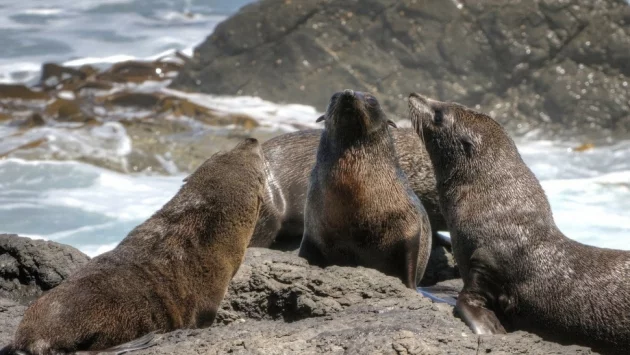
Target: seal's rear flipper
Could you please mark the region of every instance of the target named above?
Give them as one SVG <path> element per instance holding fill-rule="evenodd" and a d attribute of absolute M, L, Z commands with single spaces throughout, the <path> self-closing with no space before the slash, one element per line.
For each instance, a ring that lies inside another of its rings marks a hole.
<path fill-rule="evenodd" d="M 112 353 L 116 355 L 126 354 L 126 353 L 140 350 L 148 348 L 156 345 L 160 337 L 156 337 L 157 332 L 154 331 L 136 339 L 130 341 L 107 349 L 96 351 L 79 351 L 74 354 L 87 355 L 92 355 L 106 353 Z"/>
<path fill-rule="evenodd" d="M 482 306 L 483 301 L 479 299 L 472 294 L 463 291 L 459 296 L 456 303 L 455 310 L 464 322 L 467 324 L 474 334 L 482 335 L 493 334 L 506 334 L 506 331 L 493 311 Z"/>

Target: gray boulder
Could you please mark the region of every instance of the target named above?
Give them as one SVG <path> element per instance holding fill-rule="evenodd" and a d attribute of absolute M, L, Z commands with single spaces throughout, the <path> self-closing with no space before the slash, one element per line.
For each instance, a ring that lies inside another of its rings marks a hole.
<path fill-rule="evenodd" d="M 49 241 L 35 240 L 11 234 L 0 234 L 0 298 L 8 298 L 24 304 L 34 299 L 45 291 L 55 287 L 81 266 L 88 262 L 89 257 L 70 246 Z"/>
<path fill-rule="evenodd" d="M 214 325 L 210 329 L 182 330 L 159 336 L 156 345 L 137 354 L 186 354 L 193 353 L 216 354 L 232 353 L 237 354 L 314 354 L 318 353 L 349 354 L 381 353 L 386 354 L 459 354 L 494 353 L 501 354 L 528 353 L 565 354 L 591 354 L 590 349 L 574 346 L 564 346 L 544 341 L 538 337 L 524 332 L 518 332 L 503 336 L 476 336 L 454 315 L 451 307 L 443 303 L 435 303 L 404 286 L 397 278 L 386 276 L 372 269 L 341 267 L 322 268 L 309 266 L 306 261 L 290 253 L 250 247 L 246 259 L 231 284 Z M 444 288 L 456 289 L 461 286 L 461 281 L 449 281 Z"/>
<path fill-rule="evenodd" d="M 630 7 L 625 0 L 519 0 L 455 1 L 433 0 L 261 0 L 249 5 L 221 24 L 195 51 L 193 60 L 184 67 L 172 84 L 176 88 L 228 95 L 255 95 L 271 101 L 312 104 L 322 111 L 333 92 L 346 88 L 365 90 L 375 93 L 390 114 L 406 117 L 407 108 L 406 95 L 414 90 L 442 100 L 455 101 L 488 112 L 517 135 L 538 128 L 543 134 L 590 135 L 613 134 L 626 137 L 630 134 Z"/>
<path fill-rule="evenodd" d="M 289 252 L 249 248 L 245 261 L 231 283 L 214 325 L 206 329 L 181 330 L 157 336 L 152 347 L 133 354 L 222 354 L 226 353 L 247 354 L 329 353 L 358 354 L 368 353 L 391 354 L 471 354 L 486 353 L 503 354 L 526 353 L 565 354 L 593 354 L 589 349 L 576 346 L 565 346 L 545 341 L 529 333 L 517 332 L 502 336 L 475 336 L 458 318 L 454 317 L 452 307 L 444 303 L 434 303 L 413 290 L 407 289 L 398 278 L 386 276 L 372 269 L 341 267 L 322 268 L 309 266 L 306 261 Z M 26 307 L 9 300 L 0 299 L 0 344 L 8 344 Z M 452 280 L 432 287 L 441 296 L 450 296 L 462 287 L 461 280 Z"/>

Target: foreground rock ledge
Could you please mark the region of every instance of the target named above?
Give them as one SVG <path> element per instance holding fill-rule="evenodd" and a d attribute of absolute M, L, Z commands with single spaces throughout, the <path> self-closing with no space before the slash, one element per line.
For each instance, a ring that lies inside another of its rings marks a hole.
<path fill-rule="evenodd" d="M 503 336 L 491 336 L 479 337 L 471 333 L 463 323 L 452 315 L 452 308 L 445 304 L 437 304 L 407 288 L 397 279 L 367 268 L 329 267 L 325 269 L 310 266 L 302 259 L 290 253 L 250 247 L 245 261 L 232 282 L 214 326 L 208 329 L 178 331 L 161 336 L 157 346 L 138 352 L 138 354 L 188 354 L 193 353 L 216 354 L 308 354 L 323 353 L 364 354 L 368 353 L 391 354 L 471 354 L 491 352 L 495 354 L 533 353 L 540 354 L 593 354 L 589 349 L 575 346 L 564 346 L 544 341 L 538 337 L 524 332 L 518 332 Z"/>
<path fill-rule="evenodd" d="M 453 316 L 451 306 L 435 303 L 407 288 L 397 279 L 367 268 L 329 267 L 324 269 L 310 266 L 304 260 L 289 252 L 250 248 L 247 252 L 246 259 L 230 286 L 214 325 L 207 329 L 183 330 L 160 335 L 155 346 L 133 354 L 223 354 L 227 353 L 248 354 L 328 353 L 361 354 L 368 353 L 391 354 L 473 354 L 481 353 L 506 354 L 520 353 L 553 354 L 593 354 L 589 349 L 575 346 L 564 346 L 544 341 L 538 337 L 524 332 L 518 332 L 503 336 L 490 336 L 480 337 L 473 335 L 461 321 Z M 26 307 L 7 299 L 0 299 L 0 345 L 8 344 Z M 447 283 L 447 287 L 456 289 L 462 285 L 455 280 Z"/>
<path fill-rule="evenodd" d="M 55 287 L 80 267 L 84 265 L 89 261 L 89 257 L 73 247 L 55 242 L 40 240 L 35 240 L 11 234 L 0 234 L 0 297 L 11 299 L 23 304 L 27 303 L 40 295 L 44 292 Z"/>

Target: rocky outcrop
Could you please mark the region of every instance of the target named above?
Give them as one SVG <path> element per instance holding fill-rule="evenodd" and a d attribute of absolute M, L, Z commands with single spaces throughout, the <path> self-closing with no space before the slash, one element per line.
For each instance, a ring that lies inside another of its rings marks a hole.
<path fill-rule="evenodd" d="M 154 347 L 138 352 L 138 354 L 173 354 L 196 353 L 219 354 L 229 353 L 246 354 L 328 353 L 359 354 L 371 353 L 388 354 L 465 354 L 488 353 L 509 354 L 516 353 L 583 354 L 592 353 L 588 349 L 575 346 L 565 346 L 543 341 L 538 337 L 521 331 L 504 336 L 474 336 L 461 321 L 453 316 L 451 307 L 443 303 L 435 303 L 404 286 L 397 278 L 386 276 L 372 269 L 363 268 L 333 267 L 321 268 L 310 266 L 302 259 L 290 253 L 254 248 L 250 248 L 243 264 L 230 285 L 215 324 L 210 329 L 178 331 L 161 336 Z M 461 284 L 451 281 L 447 286 L 457 291 Z"/>
<path fill-rule="evenodd" d="M 30 239 L 9 234 L 0 234 L 0 298 L 8 298 L 18 302 L 24 304 L 40 295 L 45 291 L 55 287 L 80 267 L 89 261 L 89 257 L 70 246 L 48 241 Z M 0 312 L 4 312 L 5 304 L 0 304 Z"/>
<path fill-rule="evenodd" d="M 398 354 L 459 354 L 492 353 L 502 354 L 523 353 L 568 354 L 591 354 L 591 350 L 576 346 L 563 346 L 542 340 L 536 336 L 521 331 L 502 336 L 476 336 L 453 314 L 452 307 L 444 303 L 434 303 L 416 292 L 405 287 L 397 278 L 386 276 L 373 269 L 341 267 L 316 268 L 292 253 L 255 248 L 249 248 L 246 259 L 231 283 L 214 325 L 206 329 L 182 330 L 157 336 L 152 347 L 133 353 L 140 354 L 176 354 L 207 353 L 274 354 L 293 353 L 310 354 L 327 352 L 348 354 L 371 353 Z M 9 300 L 0 299 L 0 344 L 8 344 L 26 307 Z M 453 280 L 433 287 L 438 297 L 450 297 L 462 287 L 461 280 Z"/>
<path fill-rule="evenodd" d="M 332 92 L 345 88 L 368 90 L 377 94 L 385 108 L 392 114 L 406 117 L 406 95 L 414 90 L 443 100 L 454 101 L 488 112 L 515 133 L 525 133 L 537 128 L 563 135 L 609 133 L 627 137 L 630 133 L 630 7 L 625 0 L 522 0 L 518 1 L 496 0 L 481 1 L 399 0 L 261 0 L 248 6 L 220 25 L 195 51 L 193 60 L 184 66 L 171 86 L 214 94 L 253 95 L 277 102 L 293 102 L 311 104 L 323 111 Z"/>
<path fill-rule="evenodd" d="M 167 60 L 119 62 L 103 70 L 88 66 L 77 68 L 65 67 L 51 63 L 43 64 L 41 81 L 31 88 L 20 84 L 0 84 L 0 154 L 0 158 L 18 158 L 30 160 L 77 160 L 125 173 L 142 172 L 168 174 L 191 172 L 211 155 L 222 150 L 228 150 L 245 137 L 252 136 L 263 140 L 278 133 L 259 129 L 260 123 L 249 115 L 221 111 L 208 107 L 202 99 L 194 99 L 185 93 L 163 88 L 181 64 L 172 60 L 186 58 L 182 56 Z"/>

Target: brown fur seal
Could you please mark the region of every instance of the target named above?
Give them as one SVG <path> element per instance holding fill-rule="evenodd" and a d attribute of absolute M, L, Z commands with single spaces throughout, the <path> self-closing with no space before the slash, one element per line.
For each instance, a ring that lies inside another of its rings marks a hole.
<path fill-rule="evenodd" d="M 389 129 L 389 123 L 377 100 L 372 95 L 347 90 L 334 94 L 325 115 L 325 128 L 321 136 L 317 154 L 317 160 L 310 177 L 305 208 L 304 234 L 298 255 L 317 265 L 359 265 L 373 268 L 390 275 L 399 277 L 407 286 L 414 289 L 424 272 L 431 249 L 431 229 L 427 214 L 418 198 L 410 187 L 406 177 L 399 165 Z"/>
<path fill-rule="evenodd" d="M 530 331 L 550 340 L 593 347 L 597 350 L 614 352 L 630 350 L 630 252 L 588 246 L 567 238 L 555 224 L 548 200 L 538 180 L 523 161 L 514 143 L 502 127 L 490 117 L 457 104 L 434 101 L 413 93 L 409 98 L 411 120 L 426 144 L 436 175 L 441 208 L 449 225 L 455 257 L 464 281 L 464 287 L 457 300 L 456 311 L 476 334 L 505 333 L 505 329 Z"/>
<path fill-rule="evenodd" d="M 260 144 L 254 139 L 247 139 L 228 152 L 214 155 L 189 176 L 177 194 L 147 221 L 137 227 L 113 250 L 96 257 L 67 280 L 38 299 L 28 308 L 18 328 L 11 348 L 35 354 L 45 354 L 104 349 L 139 337 L 153 331 L 167 332 L 180 328 L 206 327 L 211 324 L 230 281 L 240 266 L 257 220 L 263 192 L 263 157 Z"/>
<path fill-rule="evenodd" d="M 269 247 L 277 249 L 291 250 L 299 247 L 304 228 L 304 209 L 309 176 L 315 162 L 318 145 L 323 129 L 311 129 L 284 134 L 273 138 L 262 144 L 265 157 L 266 182 L 264 201 L 258 223 L 250 244 L 253 247 Z M 418 138 L 414 129 L 401 129 L 390 130 L 392 136 L 399 163 L 411 186 L 427 211 L 434 234 L 434 244 L 450 247 L 450 241 L 436 232 L 448 229 L 439 209 L 438 198 L 433 170 L 425 148 Z"/>

